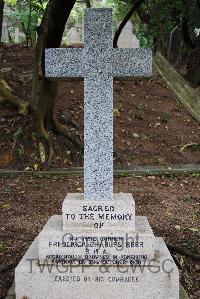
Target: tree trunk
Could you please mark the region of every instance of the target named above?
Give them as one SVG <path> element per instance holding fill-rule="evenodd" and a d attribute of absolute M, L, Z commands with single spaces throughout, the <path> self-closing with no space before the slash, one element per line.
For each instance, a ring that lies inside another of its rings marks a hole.
<path fill-rule="evenodd" d="M 37 34 L 38 35 L 34 54 L 34 59 L 33 74 L 32 85 L 31 106 L 32 110 L 36 113 L 37 109 L 41 92 L 42 76 L 42 72 L 41 65 L 42 55 L 44 47 L 45 40 L 45 36 L 49 20 L 50 11 L 52 4 L 53 0 L 50 0 L 47 5 L 40 25 L 36 28 Z M 36 118 L 37 118 L 37 114 L 36 114 Z"/>
<path fill-rule="evenodd" d="M 188 50 L 189 49 L 194 49 L 195 47 L 193 42 L 190 36 L 188 25 L 188 19 L 186 14 L 184 17 L 183 15 L 182 22 L 182 34 L 184 42 Z"/>
<path fill-rule="evenodd" d="M 85 4 L 87 8 L 91 8 L 91 5 L 90 0 L 85 0 Z"/>
<path fill-rule="evenodd" d="M 2 0 L 0 0 L 0 41 L 1 43 L 2 31 L 3 17 L 4 5 L 4 1 Z"/>
<path fill-rule="evenodd" d="M 200 0 L 197 0 L 197 5 L 200 10 Z"/>
<path fill-rule="evenodd" d="M 145 2 L 145 0 L 136 0 L 131 8 L 120 24 L 115 34 L 113 42 L 113 47 L 116 48 L 117 48 L 118 39 L 124 27 L 133 14 L 133 13 L 137 11 L 141 5 L 141 4 Z"/>
<path fill-rule="evenodd" d="M 188 16 L 189 2 L 186 0 L 182 0 L 183 13 L 182 22 L 182 32 L 183 40 L 185 44 L 187 49 L 194 49 L 195 47 L 195 46 L 191 38 L 189 30 L 188 21 Z"/>
<path fill-rule="evenodd" d="M 187 76 L 188 80 L 192 83 L 194 87 L 196 87 L 200 86 L 200 36 L 196 39 L 195 49 L 191 50 L 190 53 L 189 58 L 189 62 L 187 66 Z"/>
<path fill-rule="evenodd" d="M 31 45 L 31 29 L 32 13 L 32 3 L 31 1 L 33 0 L 29 0 L 29 14 L 28 23 L 27 27 L 25 31 L 26 39 L 26 45 L 28 49 L 29 45 L 30 43 Z"/>
<path fill-rule="evenodd" d="M 137 10 L 137 13 L 139 17 L 142 22 L 143 23 L 145 24 L 149 24 L 151 16 L 150 18 L 150 16 L 142 7 L 141 5 Z"/>
<path fill-rule="evenodd" d="M 72 9 L 76 1 L 77 0 L 50 0 L 46 8 L 41 24 L 37 29 L 38 37 L 35 52 L 34 69 L 33 78 L 32 101 L 32 108 L 35 112 L 36 122 L 36 127 L 37 131 L 46 141 L 49 147 L 49 153 L 47 166 L 50 165 L 53 158 L 53 146 L 49 138 L 48 133 L 48 129 L 49 125 L 54 126 L 57 132 L 62 125 L 58 126 L 58 122 L 55 118 L 55 114 L 53 111 L 54 104 L 54 100 L 57 90 L 57 83 L 49 81 L 45 78 L 45 48 L 56 48 L 60 47 L 61 42 L 66 23 Z M 63 131 L 67 129 L 63 126 L 61 132 L 63 135 Z"/>

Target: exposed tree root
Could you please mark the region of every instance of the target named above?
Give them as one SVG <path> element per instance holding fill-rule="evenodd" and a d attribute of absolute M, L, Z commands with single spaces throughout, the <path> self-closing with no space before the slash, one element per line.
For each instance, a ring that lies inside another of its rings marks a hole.
<path fill-rule="evenodd" d="M 40 124 L 40 134 L 43 139 L 44 137 L 45 142 L 47 143 L 48 149 L 48 159 L 46 163 L 44 165 L 43 169 L 48 170 L 52 163 L 52 162 L 54 155 L 54 147 L 52 142 L 47 131 L 44 126 L 44 122 L 42 121 Z"/>
<path fill-rule="evenodd" d="M 47 121 L 48 108 L 51 106 L 51 100 L 52 102 L 51 96 L 50 83 L 45 80 L 42 85 L 41 88 L 41 99 L 43 99 L 39 101 L 36 114 L 36 119 L 37 121 L 36 126 L 38 135 L 44 139 L 48 147 L 48 159 L 43 168 L 48 169 L 51 165 L 54 155 L 54 149 L 52 141 L 50 139 L 47 129 L 45 128 L 45 124 Z"/>
<path fill-rule="evenodd" d="M 176 252 L 182 255 L 186 256 L 195 260 L 200 261 L 200 255 L 194 253 L 188 250 L 182 248 L 176 245 L 171 244 L 167 244 L 168 249 L 171 251 Z"/>
<path fill-rule="evenodd" d="M 66 127 L 59 122 L 56 116 L 55 110 L 53 108 L 52 117 L 53 123 L 57 132 L 65 137 L 77 146 L 77 147 L 81 152 L 83 149 L 83 145 L 80 139 L 73 136 Z"/>
<path fill-rule="evenodd" d="M 0 103 L 8 103 L 15 107 L 17 107 L 20 114 L 27 115 L 29 110 L 29 103 L 23 100 L 12 94 L 11 89 L 8 85 L 4 80 L 0 78 Z"/>

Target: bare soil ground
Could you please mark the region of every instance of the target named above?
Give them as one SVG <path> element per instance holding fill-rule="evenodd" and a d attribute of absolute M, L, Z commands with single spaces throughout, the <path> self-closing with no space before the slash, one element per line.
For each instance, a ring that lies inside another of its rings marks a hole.
<path fill-rule="evenodd" d="M 61 214 L 61 208 L 63 200 L 68 192 L 81 192 L 83 185 L 82 178 L 66 178 L 51 177 L 50 179 L 44 178 L 0 178 L 0 265 L 0 298 L 4 298 L 7 291 L 13 280 L 15 267 L 33 240 L 41 230 L 49 218 L 55 214 Z M 199 254 L 200 244 L 199 238 L 200 192 L 200 182 L 199 177 L 187 176 L 170 178 L 149 176 L 150 177 L 137 177 L 115 178 L 114 183 L 115 192 L 131 192 L 135 198 L 136 204 L 136 215 L 146 215 L 156 236 L 162 236 L 167 244 L 174 244 L 191 252 Z M 190 299 L 200 299 L 200 263 L 194 259 L 187 257 L 176 252 L 172 252 L 180 271 L 180 278 L 181 282 L 187 291 Z"/>
<path fill-rule="evenodd" d="M 115 165 L 163 165 L 200 163 L 200 155 L 199 146 L 186 147 L 184 150 L 181 150 L 184 145 L 193 143 L 199 145 L 200 135 L 200 126 L 186 111 L 176 100 L 174 95 L 163 83 L 155 71 L 153 76 L 150 80 L 136 81 L 114 81 L 114 149 Z M 32 115 L 25 116 L 19 115 L 17 111 L 10 107 L 0 105 L 0 168 L 33 169 L 36 163 L 40 169 L 41 165 L 38 149 L 39 142 L 35 136 L 34 129 L 34 120 Z M 0 51 L 0 73 L 12 88 L 14 93 L 25 100 L 30 101 L 31 93 L 31 78 L 32 72 L 33 50 L 15 46 L 9 47 L 5 45 Z M 59 88 L 59 93 L 56 99 L 56 111 L 58 119 L 75 135 L 79 136 L 83 140 L 83 82 L 61 82 Z M 65 137 L 56 135 L 55 132 L 50 132 L 56 151 L 52 167 L 60 167 L 81 166 L 83 163 L 83 156 Z"/>

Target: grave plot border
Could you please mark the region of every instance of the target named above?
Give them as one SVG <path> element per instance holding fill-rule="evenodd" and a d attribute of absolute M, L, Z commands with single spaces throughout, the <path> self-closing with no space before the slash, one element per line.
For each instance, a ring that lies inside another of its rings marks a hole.
<path fill-rule="evenodd" d="M 127 176 L 134 176 L 141 175 L 139 176 L 152 175 L 172 176 L 188 174 L 193 174 L 200 175 L 200 164 L 187 164 L 183 165 L 160 166 L 137 166 L 135 167 L 131 166 L 120 168 L 114 168 L 114 177 Z M 83 167 L 76 167 L 74 168 L 68 168 L 50 169 L 46 171 L 25 171 L 10 169 L 0 169 L 0 177 L 5 177 L 28 176 L 42 177 L 63 176 L 83 176 Z"/>
<path fill-rule="evenodd" d="M 160 52 L 157 52 L 154 58 L 154 65 L 166 84 L 175 94 L 177 98 L 180 102 L 196 121 L 200 123 L 200 94 L 187 83 L 184 79 L 175 69 L 164 57 Z"/>

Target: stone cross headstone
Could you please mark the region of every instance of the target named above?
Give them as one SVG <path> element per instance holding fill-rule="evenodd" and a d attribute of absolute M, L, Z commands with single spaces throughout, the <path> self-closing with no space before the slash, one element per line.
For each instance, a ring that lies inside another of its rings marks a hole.
<path fill-rule="evenodd" d="M 110 9 L 90 9 L 85 12 L 84 31 L 84 49 L 46 49 L 46 77 L 51 78 L 55 78 L 80 77 L 84 78 L 84 189 L 85 199 L 94 199 L 98 200 L 103 199 L 109 200 L 112 199 L 113 189 L 113 77 L 147 77 L 151 75 L 152 55 L 150 49 L 113 49 L 112 40 L 112 14 Z"/>
<path fill-rule="evenodd" d="M 73 44 L 80 43 L 81 41 L 80 35 L 77 29 L 78 28 L 72 27 L 69 31 L 67 35 L 68 42 L 69 44 Z"/>
<path fill-rule="evenodd" d="M 133 25 L 131 21 L 128 21 L 126 25 L 124 27 L 119 37 L 118 42 L 118 47 L 121 48 L 139 48 L 140 46 L 139 40 L 137 38 L 133 33 Z"/>
<path fill-rule="evenodd" d="M 135 34 L 132 34 L 132 48 L 140 48 L 140 42 L 137 38 Z"/>
<path fill-rule="evenodd" d="M 13 34 L 12 35 L 14 38 L 14 42 L 18 44 L 22 42 L 22 38 L 26 37 L 25 36 L 25 35 L 22 31 L 21 33 L 19 27 L 15 27 L 15 30 Z"/>
<path fill-rule="evenodd" d="M 177 268 L 162 238 L 155 238 L 146 217 L 140 216 L 135 216 L 135 204 L 132 195 L 128 193 L 113 194 L 113 115 L 112 111 L 113 103 L 113 77 L 137 77 L 150 76 L 152 60 L 150 50 L 140 49 L 112 49 L 112 11 L 108 9 L 87 9 L 85 15 L 85 49 L 47 49 L 46 54 L 46 74 L 48 78 L 84 77 L 84 86 L 85 166 L 84 189 L 85 197 L 80 193 L 72 193 L 67 195 L 62 205 L 62 215 L 56 215 L 52 216 L 32 244 L 15 270 L 16 298 L 34 298 L 41 299 L 48 298 L 57 299 L 74 298 L 88 299 L 92 298 L 99 299 L 150 299 L 179 299 L 179 281 Z"/>
<path fill-rule="evenodd" d="M 5 17 L 3 18 L 2 29 L 2 34 L 1 41 L 6 43 L 9 42 L 8 26 L 8 21 L 7 17 Z"/>

